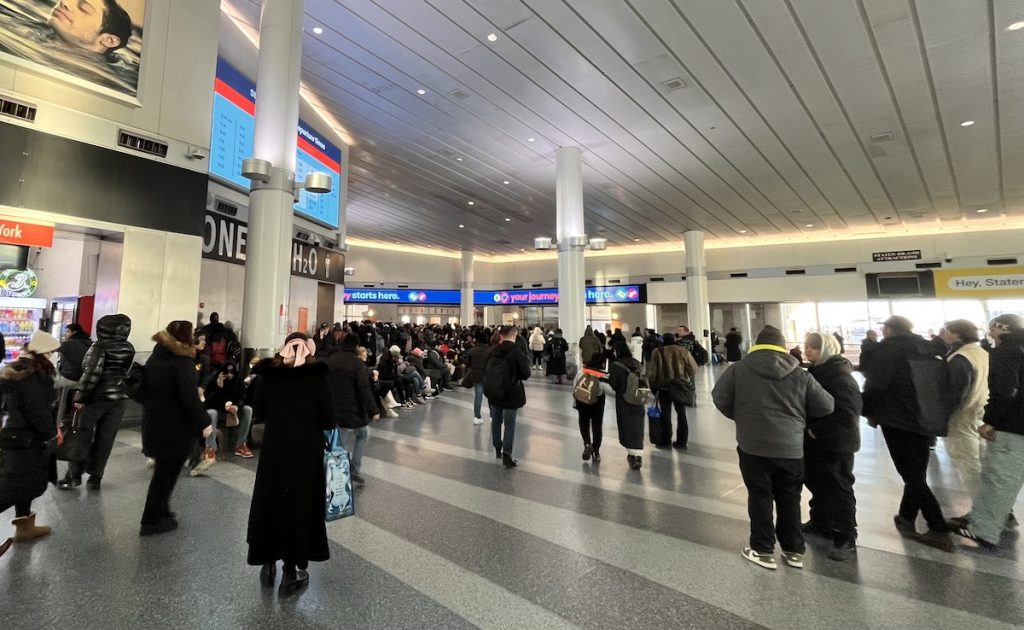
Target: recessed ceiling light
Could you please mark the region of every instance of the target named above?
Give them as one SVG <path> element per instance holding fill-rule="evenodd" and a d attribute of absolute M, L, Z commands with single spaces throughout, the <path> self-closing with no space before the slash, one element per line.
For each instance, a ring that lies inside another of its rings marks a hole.
<path fill-rule="evenodd" d="M 456 161 L 464 161 L 464 159 L 462 157 L 458 156 L 454 159 L 456 159 Z"/>
<path fill-rule="evenodd" d="M 503 180 L 502 184 L 503 183 L 505 185 L 509 185 L 510 183 L 510 181 L 508 180 Z"/>
<path fill-rule="evenodd" d="M 487 35 L 487 40 L 491 42 L 493 42 L 497 41 L 498 37 L 495 33 L 491 33 Z"/>
<path fill-rule="evenodd" d="M 639 242 L 642 240 L 639 238 L 633 238 L 634 242 Z"/>
<path fill-rule="evenodd" d="M 525 252 L 526 250 L 523 248 L 520 249 L 521 252 Z"/>
<path fill-rule="evenodd" d="M 1024 21 L 1021 21 L 1010 24 L 1006 29 L 1013 31 L 1024 29 Z"/>
<path fill-rule="evenodd" d="M 473 201 L 469 201 L 466 203 L 471 206 L 475 205 L 475 202 Z"/>
<path fill-rule="evenodd" d="M 977 213 L 985 213 L 989 210 L 986 208 L 981 208 L 976 210 Z"/>
<path fill-rule="evenodd" d="M 512 219 L 508 217 L 504 218 L 505 222 L 511 222 Z"/>
<path fill-rule="evenodd" d="M 461 229 L 464 229 L 464 224 L 460 224 L 457 226 Z"/>
<path fill-rule="evenodd" d="M 813 224 L 807 223 L 809 224 L 805 224 L 805 226 L 806 228 L 810 228 L 814 227 L 814 224 Z"/>
<path fill-rule="evenodd" d="M 535 142 L 535 138 L 531 137 L 526 140 L 529 142 Z"/>
<path fill-rule="evenodd" d="M 421 88 L 419 89 L 417 89 L 417 94 L 421 95 L 425 95 L 426 94 L 426 90 Z"/>
<path fill-rule="evenodd" d="M 321 26 L 317 26 L 312 29 L 313 33 L 317 35 L 321 35 L 324 31 L 324 30 Z"/>
<path fill-rule="evenodd" d="M 742 229 L 738 231 L 740 232 L 738 233 L 742 234 L 746 234 L 748 230 Z"/>
<path fill-rule="evenodd" d="M 962 122 L 961 121 L 960 126 L 964 127 L 968 127 L 973 125 L 974 123 L 975 125 L 975 121 L 971 120 L 966 120 Z"/>

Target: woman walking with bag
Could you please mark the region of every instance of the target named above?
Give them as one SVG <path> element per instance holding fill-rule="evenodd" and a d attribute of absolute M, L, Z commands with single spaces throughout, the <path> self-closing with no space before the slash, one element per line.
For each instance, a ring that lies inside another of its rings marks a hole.
<path fill-rule="evenodd" d="M 169 500 L 185 462 L 199 436 L 209 437 L 213 430 L 210 417 L 203 408 L 196 385 L 195 357 L 197 349 L 193 342 L 192 322 L 178 320 L 170 322 L 165 329 L 153 335 L 154 349 L 146 365 L 139 394 L 143 407 L 142 433 L 143 453 L 155 462 L 140 526 L 140 537 L 170 532 L 178 528 L 178 522 L 169 507 Z"/>
<path fill-rule="evenodd" d="M 277 356 L 259 363 L 261 385 L 254 403 L 254 414 L 264 420 L 265 430 L 251 504 L 248 527 L 248 564 L 261 567 L 260 580 L 263 587 L 273 587 L 276 577 L 276 563 L 283 560 L 283 574 L 279 594 L 288 595 L 308 585 L 309 577 L 306 571 L 309 562 L 329 560 L 329 551 L 325 522 L 326 481 L 323 460 L 325 445 L 324 431 L 335 428 L 336 422 L 328 380 L 328 366 L 312 358 L 316 350 L 314 342 L 301 332 L 289 335 Z"/>
<path fill-rule="evenodd" d="M 31 501 L 45 493 L 48 482 L 56 482 L 56 461 L 53 456 L 57 432 L 54 411 L 56 396 L 54 388 L 55 368 L 48 357 L 61 346 L 53 336 L 37 330 L 20 358 L 0 371 L 0 388 L 5 398 L 8 415 L 6 426 L 0 433 L 0 514 L 14 506 L 16 515 L 13 524 L 16 528 L 15 537 L 0 542 L 0 555 L 7 551 L 12 542 L 21 542 L 51 534 L 51 527 L 35 525 L 35 515 L 31 510 Z"/>
<path fill-rule="evenodd" d="M 686 404 L 693 391 L 693 380 L 697 371 L 696 361 L 685 347 L 677 344 L 673 333 L 666 333 L 663 338 L 664 346 L 654 350 L 647 368 L 647 377 L 656 394 L 661 413 L 661 427 L 662 431 L 660 436 L 650 436 L 653 443 L 662 449 L 671 445 L 678 450 L 686 450 L 688 443 L 688 423 L 686 413 Z M 674 405 L 678 417 L 677 422 L 676 440 L 672 442 L 672 410 Z"/>
<path fill-rule="evenodd" d="M 644 405 L 630 404 L 625 399 L 630 372 L 638 373 L 641 365 L 632 356 L 627 343 L 617 343 L 613 349 L 615 359 L 612 363 L 609 373 L 609 383 L 616 396 L 616 416 L 620 444 L 627 449 L 627 460 L 631 469 L 638 470 L 642 467 L 642 462 L 645 410 Z"/>

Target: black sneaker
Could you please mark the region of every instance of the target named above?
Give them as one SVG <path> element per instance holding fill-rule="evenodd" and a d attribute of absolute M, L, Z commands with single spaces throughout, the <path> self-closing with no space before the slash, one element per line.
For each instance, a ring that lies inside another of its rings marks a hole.
<path fill-rule="evenodd" d="M 360 486 L 365 485 L 366 481 L 358 472 L 353 471 L 351 474 L 351 478 L 353 485 L 357 485 Z"/>
<path fill-rule="evenodd" d="M 297 569 L 293 572 L 286 568 L 284 568 L 282 580 L 279 589 L 279 596 L 288 596 L 308 586 L 309 580 L 308 571 Z"/>
<path fill-rule="evenodd" d="M 818 522 L 811 520 L 809 520 L 801 525 L 801 532 L 808 535 L 817 535 L 831 538 L 833 534 L 832 529 Z"/>
<path fill-rule="evenodd" d="M 672 443 L 672 447 L 677 450 L 681 450 L 683 451 L 688 450 L 688 448 L 687 444 L 677 441 L 676 441 Z"/>
<path fill-rule="evenodd" d="M 169 517 L 165 517 L 154 523 L 146 524 L 142 524 L 140 530 L 140 536 L 148 536 L 166 533 L 177 529 L 179 525 L 175 519 Z"/>
<path fill-rule="evenodd" d="M 846 562 L 856 557 L 856 543 L 853 539 L 848 541 L 838 543 L 828 552 L 828 558 L 834 561 L 841 562 Z"/>
<path fill-rule="evenodd" d="M 583 461 L 589 461 L 593 455 L 594 452 L 591 444 L 585 444 L 582 456 Z"/>
<path fill-rule="evenodd" d="M 506 469 L 510 469 L 517 466 L 517 461 L 510 455 L 512 454 L 503 453 L 502 456 L 503 467 Z"/>
<path fill-rule="evenodd" d="M 276 563 L 269 564 L 266 564 L 261 567 L 260 576 L 260 580 L 261 586 L 268 588 L 272 588 L 276 580 Z"/>
<path fill-rule="evenodd" d="M 951 553 L 955 551 L 955 547 L 952 539 L 948 531 L 941 531 L 929 530 L 923 534 L 916 534 L 912 536 L 913 539 L 925 545 L 938 549 L 942 551 Z"/>
<path fill-rule="evenodd" d="M 601 459 L 601 456 L 599 452 L 600 451 L 594 450 L 592 456 L 594 464 L 595 463 L 600 463 Z"/>
<path fill-rule="evenodd" d="M 96 491 L 100 490 L 101 486 L 102 478 L 90 477 L 86 483 L 87 489 Z"/>
<path fill-rule="evenodd" d="M 627 455 L 627 460 L 629 464 L 630 469 L 635 470 L 640 470 L 642 466 L 642 456 Z"/>
<path fill-rule="evenodd" d="M 501 459 L 503 455 L 502 450 L 500 447 L 495 447 L 495 450 L 496 458 Z"/>
<path fill-rule="evenodd" d="M 61 490 L 71 490 L 81 486 L 82 482 L 81 477 L 66 476 L 57 483 L 57 488 Z"/>
<path fill-rule="evenodd" d="M 916 535 L 916 531 L 915 524 L 911 521 L 899 515 L 896 515 L 893 520 L 896 527 L 900 534 L 905 537 L 912 537 Z"/>

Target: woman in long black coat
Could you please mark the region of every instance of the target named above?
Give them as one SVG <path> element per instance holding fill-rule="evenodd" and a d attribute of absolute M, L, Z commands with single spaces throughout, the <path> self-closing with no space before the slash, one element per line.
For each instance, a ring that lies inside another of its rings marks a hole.
<path fill-rule="evenodd" d="M 0 371 L 0 389 L 5 397 L 8 416 L 6 427 L 0 434 L 0 514 L 13 506 L 16 510 L 14 542 L 18 542 L 49 535 L 51 528 L 35 525 L 35 515 L 31 510 L 31 502 L 46 491 L 48 482 L 56 482 L 56 464 L 53 455 L 57 431 L 53 405 L 55 401 L 54 379 L 56 371 L 48 356 L 59 347 L 59 342 L 49 334 L 39 331 L 33 337 L 28 348 L 18 359 Z M 11 539 L 0 542 L 0 556 L 10 547 Z"/>
<path fill-rule="evenodd" d="M 731 328 L 726 335 L 724 343 L 726 350 L 726 362 L 732 362 L 740 361 L 742 357 L 741 349 L 742 337 L 736 328 Z"/>
<path fill-rule="evenodd" d="M 287 338 L 278 356 L 264 361 L 259 366 L 261 385 L 254 403 L 254 414 L 264 420 L 265 430 L 252 499 L 248 528 L 248 564 L 262 566 L 260 577 L 264 586 L 273 586 L 276 575 L 276 562 L 283 561 L 283 576 L 280 589 L 282 595 L 289 594 L 308 584 L 307 566 L 310 561 L 324 561 L 330 558 L 325 521 L 326 484 L 324 466 L 325 438 L 323 432 L 334 428 L 336 423 L 328 381 L 328 365 L 314 360 L 315 344 L 303 333 L 294 333 Z"/>
<path fill-rule="evenodd" d="M 640 370 L 640 363 L 633 358 L 628 345 L 620 342 L 613 347 L 615 359 L 611 364 L 608 377 L 610 386 L 616 393 L 616 417 L 620 444 L 627 449 L 627 460 L 631 469 L 639 470 L 642 465 L 645 413 L 645 406 L 631 404 L 624 399 L 630 371 L 636 372 Z"/>
<path fill-rule="evenodd" d="M 145 536 L 163 533 L 177 529 L 178 523 L 169 507 L 169 500 L 186 459 L 200 435 L 207 436 L 212 430 L 210 418 L 200 401 L 196 380 L 196 353 L 191 322 L 178 320 L 170 322 L 166 328 L 151 337 L 156 344 L 146 366 L 139 393 L 143 406 L 142 437 L 144 454 L 155 461 L 152 477 L 141 522 L 140 535 Z"/>

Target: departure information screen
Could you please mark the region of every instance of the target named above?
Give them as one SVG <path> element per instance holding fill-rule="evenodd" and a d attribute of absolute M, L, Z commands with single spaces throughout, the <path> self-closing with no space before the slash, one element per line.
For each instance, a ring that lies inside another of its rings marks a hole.
<path fill-rule="evenodd" d="M 252 155 L 253 150 L 256 85 L 222 59 L 218 59 L 214 98 L 211 142 L 210 175 L 247 191 L 250 181 L 241 175 L 242 161 Z M 325 194 L 312 194 L 303 190 L 295 207 L 296 212 L 336 229 L 339 223 L 342 153 L 340 148 L 325 140 L 317 131 L 300 120 L 297 133 L 296 181 L 304 180 L 309 173 L 317 171 L 329 174 L 333 182 L 332 192 Z"/>

